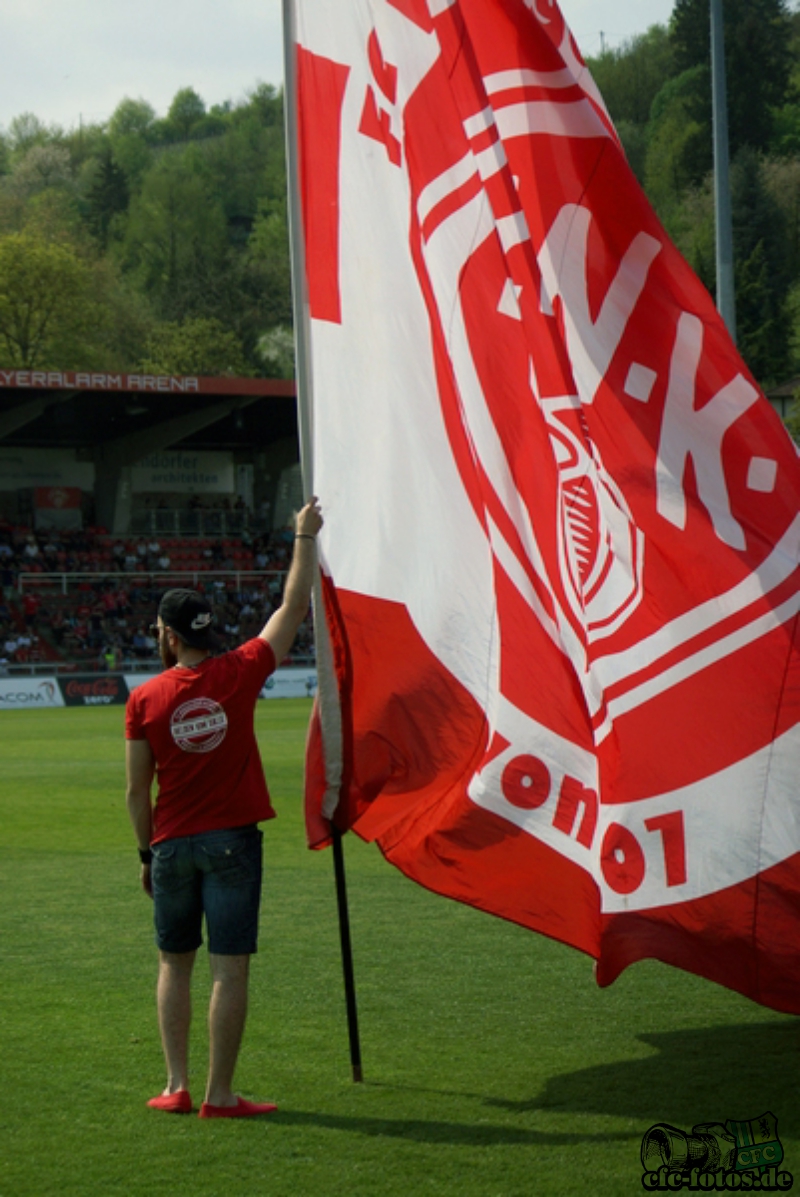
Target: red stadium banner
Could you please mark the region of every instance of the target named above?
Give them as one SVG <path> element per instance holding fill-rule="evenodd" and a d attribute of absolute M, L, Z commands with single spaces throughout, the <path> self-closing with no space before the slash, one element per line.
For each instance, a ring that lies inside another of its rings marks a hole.
<path fill-rule="evenodd" d="M 796 449 L 734 348 L 708 294 L 672 245 L 630 171 L 607 113 L 554 0 L 381 0 L 341 3 L 334 22 L 324 0 L 295 0 L 300 176 L 305 222 L 315 492 L 322 496 L 325 611 L 333 674 L 321 677 L 321 714 L 312 725 L 306 778 L 310 843 L 327 843 L 329 820 L 372 841 L 407 875 L 435 890 L 580 948 L 595 958 L 601 986 L 639 958 L 653 957 L 722 983 L 776 1009 L 800 1013 L 800 726 L 800 469 Z"/>

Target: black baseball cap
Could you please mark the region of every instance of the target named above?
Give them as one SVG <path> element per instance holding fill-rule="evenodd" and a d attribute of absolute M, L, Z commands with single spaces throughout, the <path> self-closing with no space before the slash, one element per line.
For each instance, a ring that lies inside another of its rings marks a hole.
<path fill-rule="evenodd" d="M 212 607 L 203 595 L 193 589 L 170 589 L 163 595 L 159 605 L 158 614 L 164 625 L 172 629 L 187 645 L 200 649 L 211 649 L 214 644 L 212 629 L 214 618 Z"/>

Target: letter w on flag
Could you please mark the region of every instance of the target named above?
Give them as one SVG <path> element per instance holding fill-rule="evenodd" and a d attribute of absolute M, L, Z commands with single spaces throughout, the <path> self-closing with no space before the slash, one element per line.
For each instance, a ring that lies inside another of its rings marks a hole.
<path fill-rule="evenodd" d="M 297 128 L 307 274 L 305 280 L 314 483 L 328 514 L 323 536 L 326 669 L 311 735 L 306 777 L 310 843 L 326 843 L 330 820 L 373 841 L 402 872 L 433 889 L 580 948 L 595 958 L 602 986 L 638 958 L 653 957 L 703 975 L 781 1010 L 800 1012 L 800 687 L 798 593 L 800 467 L 794 446 L 732 345 L 707 293 L 670 243 L 633 177 L 600 97 L 553 0 L 341 0 L 334 18 L 325 0 L 294 0 Z"/>

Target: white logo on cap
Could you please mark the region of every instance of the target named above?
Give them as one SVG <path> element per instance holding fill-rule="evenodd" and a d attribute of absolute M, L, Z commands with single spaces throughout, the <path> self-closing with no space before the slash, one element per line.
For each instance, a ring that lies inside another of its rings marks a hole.
<path fill-rule="evenodd" d="M 191 623 L 191 628 L 195 630 L 200 630 L 206 627 L 210 624 L 212 617 L 210 613 L 203 613 L 196 616 Z"/>

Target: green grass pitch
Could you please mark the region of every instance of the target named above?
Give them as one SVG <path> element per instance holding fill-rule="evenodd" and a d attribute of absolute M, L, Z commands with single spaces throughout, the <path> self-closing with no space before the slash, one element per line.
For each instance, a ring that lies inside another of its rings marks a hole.
<path fill-rule="evenodd" d="M 137 1197 L 161 1192 L 196 1197 L 357 1197 L 625 1195 L 641 1192 L 640 1144 L 643 1133 L 657 1121 L 679 1126 L 775 1113 L 788 1171 L 800 1174 L 799 1020 L 775 1014 L 702 980 L 650 962 L 637 965 L 605 992 L 595 987 L 590 960 L 563 946 L 421 890 L 351 835 L 345 841 L 365 1083 L 351 1082 L 330 852 L 310 853 L 305 847 L 301 808 L 302 756 L 309 706 L 305 700 L 261 702 L 256 718 L 278 818 L 265 827 L 266 880 L 260 950 L 253 967 L 250 1016 L 236 1083 L 245 1096 L 278 1101 L 279 1113 L 269 1120 L 208 1122 L 149 1111 L 144 1102 L 164 1085 L 154 1006 L 155 954 L 149 903 L 138 887 L 138 863 L 124 805 L 123 708 L 71 709 L 0 714 L 0 1197 Z M 207 968 L 198 958 L 193 1046 L 193 1096 L 200 1101 L 205 1077 Z"/>

